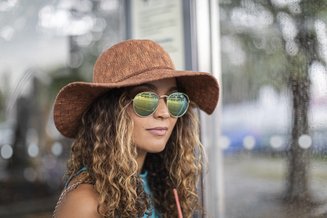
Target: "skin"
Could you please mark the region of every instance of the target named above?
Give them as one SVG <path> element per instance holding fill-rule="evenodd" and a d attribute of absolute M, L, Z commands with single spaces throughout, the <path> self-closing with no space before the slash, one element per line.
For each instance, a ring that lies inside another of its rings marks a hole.
<path fill-rule="evenodd" d="M 56 217 L 61 218 L 101 218 L 102 216 L 97 212 L 98 200 L 98 194 L 94 189 L 92 185 L 86 184 L 81 184 L 75 189 L 67 194 L 64 200 L 64 203 L 60 205 L 60 208 L 58 212 Z M 72 184 L 74 181 L 73 179 Z"/>
<path fill-rule="evenodd" d="M 136 114 L 133 109 L 131 104 L 128 109 L 128 113 L 134 123 L 133 141 L 137 147 L 138 153 L 137 161 L 139 167 L 139 171 L 141 170 L 147 153 L 157 153 L 162 151 L 165 147 L 170 136 L 177 121 L 177 118 L 171 117 L 168 110 L 167 106 L 165 102 L 166 98 L 161 98 L 157 109 L 152 115 L 145 117 L 141 117 Z M 154 92 L 160 96 L 164 95 L 168 95 L 172 92 L 177 90 L 176 85 L 176 81 L 174 77 L 170 79 L 165 79 L 152 82 L 142 85 L 136 87 L 131 90 L 133 96 L 140 92 L 145 91 L 150 91 Z M 161 133 L 151 130 L 157 127 L 163 127 L 167 129 Z"/>
<path fill-rule="evenodd" d="M 139 172 L 141 170 L 147 153 L 157 153 L 162 151 L 165 147 L 175 125 L 177 121 L 177 118 L 171 117 L 165 102 L 165 98 L 160 98 L 157 110 L 151 115 L 147 117 L 139 117 L 134 111 L 131 103 L 127 109 L 127 112 L 133 121 L 134 122 L 133 141 L 137 148 L 138 154 L 137 159 Z M 68 193 L 64 201 L 65 203 L 61 205 L 57 215 L 60 218 L 100 218 L 101 216 L 97 213 L 98 199 L 98 195 L 91 184 L 81 184 L 74 190 Z M 152 91 L 156 93 L 160 96 L 164 95 L 168 95 L 172 92 L 177 90 L 176 85 L 176 81 L 175 77 L 170 79 L 165 79 L 152 82 L 133 87 L 130 92 L 133 96 L 142 91 Z M 156 127 L 164 127 L 167 129 L 159 132 L 151 130 Z M 77 181 L 74 180 L 70 183 L 72 184 Z"/>

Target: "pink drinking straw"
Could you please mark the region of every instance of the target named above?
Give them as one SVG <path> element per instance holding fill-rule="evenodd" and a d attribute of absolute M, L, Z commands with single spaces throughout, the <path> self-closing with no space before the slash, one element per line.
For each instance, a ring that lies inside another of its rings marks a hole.
<path fill-rule="evenodd" d="M 180 205 L 178 194 L 176 189 L 174 187 L 173 191 L 175 199 L 178 212 L 178 218 L 183 218 L 182 211 Z"/>

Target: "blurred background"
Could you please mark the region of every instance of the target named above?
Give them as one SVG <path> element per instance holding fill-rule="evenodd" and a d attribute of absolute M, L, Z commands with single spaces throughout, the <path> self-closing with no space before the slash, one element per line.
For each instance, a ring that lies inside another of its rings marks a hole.
<path fill-rule="evenodd" d="M 208 153 L 208 174 L 204 173 L 200 193 L 203 205 L 208 211 L 207 216 L 220 218 L 327 217 L 327 25 L 327 2 L 323 0 L 194 0 L 71 0 L 33 0 L 0 0 L 0 217 L 50 217 L 63 186 L 66 161 L 69 156 L 71 140 L 60 135 L 53 124 L 52 109 L 54 99 L 60 88 L 72 81 L 91 81 L 93 65 L 98 55 L 105 49 L 122 40 L 130 38 L 150 38 L 161 44 L 172 56 L 177 68 L 211 72 L 219 79 L 222 89 L 220 105 L 212 117 L 200 114 L 202 129 L 202 140 Z"/>

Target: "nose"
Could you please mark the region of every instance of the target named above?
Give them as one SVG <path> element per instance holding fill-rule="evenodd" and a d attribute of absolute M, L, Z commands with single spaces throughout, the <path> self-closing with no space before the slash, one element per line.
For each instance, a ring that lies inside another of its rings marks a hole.
<path fill-rule="evenodd" d="M 154 117 L 157 118 L 163 118 L 161 119 L 169 118 L 170 116 L 169 112 L 168 107 L 165 101 L 165 98 L 161 98 L 159 101 L 159 103 L 157 109 L 154 114 Z"/>

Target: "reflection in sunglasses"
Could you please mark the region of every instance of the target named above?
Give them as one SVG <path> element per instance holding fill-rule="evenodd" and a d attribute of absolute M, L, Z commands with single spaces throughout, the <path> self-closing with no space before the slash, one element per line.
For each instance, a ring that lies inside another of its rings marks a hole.
<path fill-rule="evenodd" d="M 168 96 L 164 95 L 159 97 L 156 93 L 150 92 L 141 92 L 134 97 L 133 102 L 133 106 L 135 113 L 142 117 L 151 115 L 156 109 L 158 106 L 160 97 L 161 98 L 167 98 L 167 106 L 170 114 L 175 117 L 179 117 L 183 115 L 187 111 L 189 103 L 189 100 L 186 94 L 178 92 L 173 93 Z"/>

